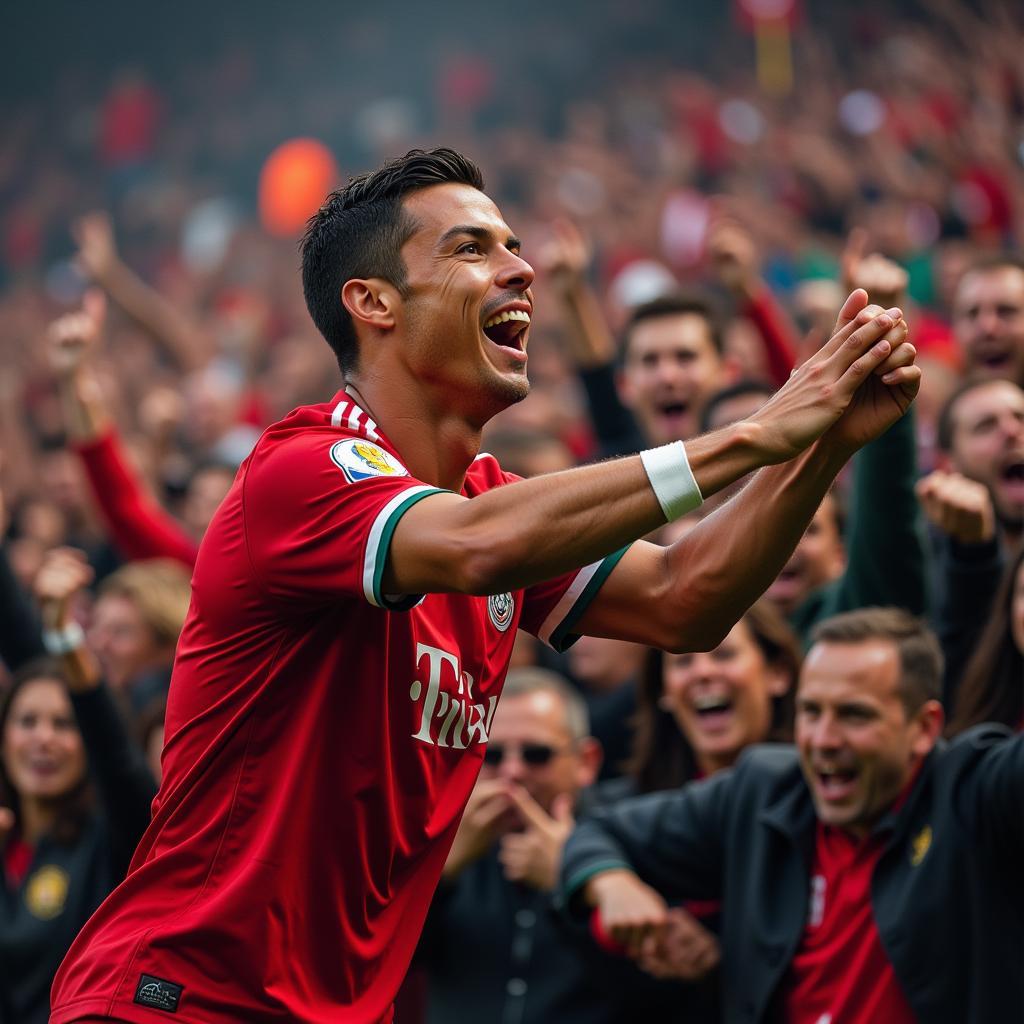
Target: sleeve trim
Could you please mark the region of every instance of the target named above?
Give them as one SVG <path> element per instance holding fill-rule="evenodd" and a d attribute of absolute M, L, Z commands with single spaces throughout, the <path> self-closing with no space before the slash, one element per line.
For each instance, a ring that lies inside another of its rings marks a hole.
<path fill-rule="evenodd" d="M 605 581 L 626 552 L 628 545 L 597 562 L 581 569 L 570 586 L 545 620 L 537 634 L 540 639 L 557 651 L 564 651 L 578 639 L 569 632 L 581 617 Z"/>
<path fill-rule="evenodd" d="M 633 871 L 632 867 L 626 862 L 622 860 L 603 860 L 588 865 L 578 871 L 567 880 L 564 886 L 564 891 L 567 902 L 571 902 L 576 893 L 592 878 L 598 874 L 612 870 L 620 870 Z"/>
<path fill-rule="evenodd" d="M 368 534 L 363 569 L 363 590 L 366 600 L 372 605 L 388 610 L 407 610 L 422 601 L 424 595 L 384 595 L 381 591 L 381 582 L 392 535 L 399 520 L 410 507 L 424 498 L 436 493 L 443 493 L 443 489 L 421 485 L 407 488 L 392 497 L 379 511 Z"/>

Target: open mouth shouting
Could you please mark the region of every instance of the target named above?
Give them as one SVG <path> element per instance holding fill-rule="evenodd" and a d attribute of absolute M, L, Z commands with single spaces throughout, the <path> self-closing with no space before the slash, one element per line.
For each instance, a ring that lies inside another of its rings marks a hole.
<path fill-rule="evenodd" d="M 665 434 L 680 438 L 692 432 L 690 428 L 691 404 L 687 401 L 680 399 L 673 399 L 657 403 L 656 412 L 661 421 L 662 429 Z"/>
<path fill-rule="evenodd" d="M 999 476 L 1000 487 L 1008 504 L 1024 508 L 1024 459 L 1018 458 L 1011 458 L 1002 465 Z"/>
<path fill-rule="evenodd" d="M 816 765 L 814 768 L 816 788 L 822 801 L 828 804 L 838 804 L 848 801 L 855 793 L 858 776 L 858 772 L 854 769 L 830 765 Z"/>
<path fill-rule="evenodd" d="M 1013 349 L 996 345 L 980 346 L 975 350 L 974 357 L 979 367 L 993 375 L 1005 373 L 1012 369 L 1013 357 Z"/>
<path fill-rule="evenodd" d="M 529 310 L 521 305 L 500 310 L 489 317 L 483 324 L 483 332 L 487 339 L 500 348 L 517 355 L 517 361 L 525 362 L 527 339 L 531 318 Z"/>
<path fill-rule="evenodd" d="M 710 733 L 718 733 L 729 728 L 734 718 L 734 708 L 733 701 L 729 695 L 721 694 L 706 694 L 695 697 L 692 702 L 699 726 L 704 731 Z"/>

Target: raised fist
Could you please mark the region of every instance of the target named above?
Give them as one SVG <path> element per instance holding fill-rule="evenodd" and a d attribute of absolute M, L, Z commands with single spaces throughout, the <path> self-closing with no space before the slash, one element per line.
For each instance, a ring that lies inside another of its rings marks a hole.
<path fill-rule="evenodd" d="M 96 289 L 89 289 L 84 295 L 81 309 L 61 316 L 51 323 L 47 333 L 47 354 L 51 370 L 59 377 L 69 377 L 74 375 L 92 350 L 94 350 L 102 333 L 106 314 L 106 299 L 104 293 Z"/>

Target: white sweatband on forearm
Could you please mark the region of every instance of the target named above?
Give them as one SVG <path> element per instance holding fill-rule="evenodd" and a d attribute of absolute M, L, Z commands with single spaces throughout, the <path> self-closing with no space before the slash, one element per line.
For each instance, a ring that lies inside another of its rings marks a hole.
<path fill-rule="evenodd" d="M 671 522 L 699 507 L 704 500 L 690 466 L 683 441 L 676 441 L 656 448 L 642 451 L 640 457 L 652 487 L 664 513 L 667 521 Z"/>

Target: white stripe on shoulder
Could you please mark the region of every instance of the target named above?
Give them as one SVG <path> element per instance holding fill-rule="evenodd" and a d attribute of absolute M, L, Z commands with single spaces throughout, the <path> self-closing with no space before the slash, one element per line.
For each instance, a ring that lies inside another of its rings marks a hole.
<path fill-rule="evenodd" d="M 349 403 L 347 400 L 341 400 L 335 407 L 332 413 L 331 420 L 331 425 L 338 428 L 341 424 L 343 414 Z"/>
<path fill-rule="evenodd" d="M 379 441 L 380 437 L 376 432 L 376 423 L 367 415 L 364 427 L 365 434 L 371 441 Z"/>
<path fill-rule="evenodd" d="M 374 594 L 374 581 L 378 560 L 387 554 L 378 550 L 382 535 L 390 517 L 395 510 L 399 506 L 411 496 L 426 491 L 433 491 L 437 489 L 424 484 L 403 489 L 392 497 L 381 509 L 374 520 L 368 535 L 363 571 L 363 589 L 366 600 L 375 607 L 383 607 Z"/>
<path fill-rule="evenodd" d="M 347 424 L 350 429 L 354 431 L 359 431 L 359 418 L 363 415 L 363 411 L 357 406 L 353 404 L 352 408 L 347 419 Z"/>
<path fill-rule="evenodd" d="M 580 569 L 573 581 L 544 621 L 538 632 L 539 637 L 545 644 L 550 646 L 551 635 L 555 630 L 565 619 L 583 592 L 602 564 L 603 559 Z"/>

